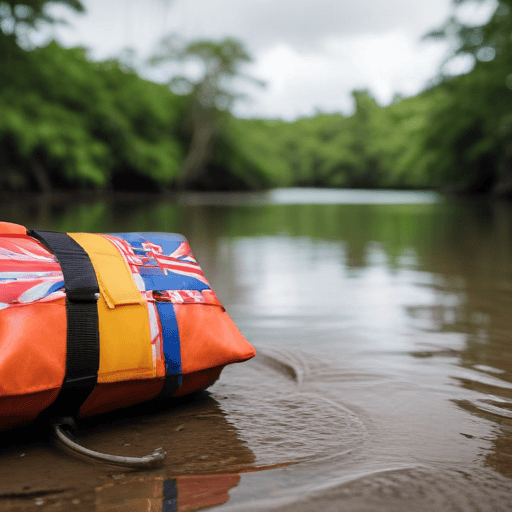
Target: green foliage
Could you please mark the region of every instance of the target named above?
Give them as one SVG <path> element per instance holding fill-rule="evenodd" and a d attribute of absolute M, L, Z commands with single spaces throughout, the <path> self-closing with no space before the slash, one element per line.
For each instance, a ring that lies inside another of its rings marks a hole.
<path fill-rule="evenodd" d="M 117 62 L 92 63 L 87 59 L 82 49 L 65 50 L 53 42 L 45 47 L 28 52 L 18 52 L 12 66 L 6 66 L 0 86 L 0 140 L 4 149 L 0 159 L 0 187 L 13 189 L 38 188 L 47 191 L 55 187 L 92 187 L 137 188 L 143 184 L 146 188 L 167 186 L 174 180 L 182 159 L 182 150 L 177 134 L 184 106 L 183 100 L 169 92 L 166 87 L 142 80 L 134 74 L 124 72 Z"/>
<path fill-rule="evenodd" d="M 196 185 L 204 189 L 258 189 L 279 186 L 307 186 L 375 188 L 446 187 L 463 190 L 475 190 L 496 182 L 501 171 L 496 159 L 507 160 L 506 146 L 512 122 L 509 112 L 510 96 L 505 75 L 489 71 L 495 62 L 477 64 L 473 72 L 463 77 L 453 78 L 413 98 L 398 99 L 386 108 L 379 106 L 368 91 L 354 91 L 354 113 L 349 116 L 322 113 L 295 121 L 237 119 L 215 107 L 218 130 L 214 137 L 206 171 Z M 54 42 L 45 47 L 27 52 L 13 45 L 0 73 L 0 140 L 3 150 L 0 154 L 0 189 L 49 191 L 55 188 L 97 188 L 152 190 L 175 186 L 194 133 L 194 125 L 190 117 L 193 100 L 190 96 L 176 96 L 167 87 L 142 80 L 133 72 L 126 72 L 116 60 L 92 64 L 80 48 L 65 50 Z"/>
<path fill-rule="evenodd" d="M 185 76 L 173 76 L 168 84 L 171 89 L 186 90 L 190 97 L 187 119 L 190 127 L 190 140 L 186 157 L 181 167 L 176 183 L 178 188 L 247 188 L 261 188 L 254 179 L 254 169 L 244 178 L 240 173 L 243 160 L 239 151 L 235 150 L 225 132 L 225 123 L 229 116 L 227 114 L 235 101 L 242 96 L 233 87 L 233 82 L 241 78 L 257 81 L 246 76 L 241 71 L 241 66 L 252 60 L 240 42 L 229 37 L 218 42 L 209 40 L 194 41 L 187 44 L 178 41 L 176 37 L 169 37 L 161 42 L 159 53 L 150 60 L 153 65 L 170 62 L 192 62 L 198 64 L 202 71 L 199 79 L 193 80 Z M 221 162 L 214 158 L 215 147 L 219 155 L 219 146 L 229 161 Z M 230 180 L 224 178 L 222 168 L 227 166 L 230 170 Z"/>
<path fill-rule="evenodd" d="M 424 156 L 420 152 L 428 113 L 437 100 L 437 91 L 430 91 L 416 97 L 398 101 L 385 108 L 379 106 L 368 91 L 354 91 L 355 112 L 351 117 L 338 114 L 318 114 L 311 118 L 300 119 L 294 122 L 234 119 L 228 131 L 236 139 L 238 147 L 247 161 L 262 171 L 269 179 L 273 186 L 310 186 L 371 188 L 394 187 L 405 188 L 428 187 L 432 184 L 419 160 Z"/>
<path fill-rule="evenodd" d="M 224 190 L 295 186 L 379 188 L 437 188 L 465 192 L 490 192 L 512 195 L 512 41 L 512 0 L 499 0 L 489 22 L 480 26 L 465 26 L 454 17 L 429 37 L 453 38 L 455 55 L 468 54 L 474 61 L 473 71 L 458 77 L 440 75 L 438 84 L 412 98 L 396 98 L 388 107 L 381 107 L 367 90 L 353 91 L 353 114 L 321 114 L 293 121 L 235 119 L 228 111 L 239 96 L 233 79 L 246 78 L 240 67 L 251 59 L 239 42 L 228 39 L 219 42 L 197 41 L 184 45 L 172 40 L 166 41 L 154 62 L 195 60 L 203 65 L 203 74 L 197 81 L 173 76 L 166 86 L 145 81 L 116 61 L 92 63 L 82 48 L 65 49 L 54 43 L 26 52 L 18 39 L 24 30 L 32 30 L 39 22 L 52 21 L 44 7 L 51 2 L 42 0 L 0 1 L 0 190 L 51 190 L 55 189 L 90 188 L 133 190 L 159 190 L 177 186 Z M 180 97 L 171 90 L 178 85 L 185 85 L 188 93 Z M 61 1 L 75 9 L 83 8 L 77 0 Z"/>
<path fill-rule="evenodd" d="M 512 194 L 512 76 L 510 66 L 512 59 L 512 31 L 511 0 L 499 0 L 489 21 L 481 26 L 468 26 L 458 21 L 456 17 L 450 18 L 443 28 L 428 36 L 449 39 L 454 43 L 453 57 L 463 54 L 474 60 L 474 68 L 470 73 L 455 78 L 444 76 L 439 86 L 440 101 L 436 103 L 428 114 L 429 122 L 423 150 L 431 156 L 427 171 L 434 182 L 462 192 L 491 192 L 507 195 Z M 456 3 L 463 3 L 469 0 L 460 0 Z"/>
<path fill-rule="evenodd" d="M 237 121 L 243 128 L 236 129 L 244 134 L 243 150 L 248 160 L 273 178 L 273 184 L 356 187 L 432 187 L 459 192 L 512 194 L 512 74 L 510 66 L 512 59 L 512 0 L 500 0 L 488 23 L 478 26 L 466 26 L 453 17 L 441 29 L 431 33 L 430 37 L 455 38 L 454 56 L 465 54 L 474 59 L 474 70 L 463 76 L 453 77 L 441 75 L 437 85 L 412 98 L 399 98 L 386 108 L 379 107 L 368 91 L 353 91 L 355 113 L 349 117 L 322 114 L 292 123 L 244 121 Z M 454 3 L 463 3 L 471 0 L 459 0 Z"/>
<path fill-rule="evenodd" d="M 0 45 L 3 39 L 15 39 L 22 46 L 30 46 L 30 33 L 44 23 L 48 23 L 52 24 L 60 21 L 51 16 L 48 11 L 48 6 L 52 4 L 62 4 L 78 12 L 84 12 L 84 6 L 80 0 L 2 0 L 0 3 Z"/>
<path fill-rule="evenodd" d="M 229 116 L 217 141 L 212 160 L 212 166 L 219 176 L 219 169 L 224 169 L 224 182 L 231 181 L 231 186 L 227 183 L 221 188 L 228 189 L 232 188 L 257 190 L 264 188 L 288 185 L 290 181 L 287 175 L 288 169 L 286 160 L 282 158 L 276 158 L 274 142 L 272 138 L 274 131 L 268 127 L 271 122 L 265 120 L 243 121 Z"/>

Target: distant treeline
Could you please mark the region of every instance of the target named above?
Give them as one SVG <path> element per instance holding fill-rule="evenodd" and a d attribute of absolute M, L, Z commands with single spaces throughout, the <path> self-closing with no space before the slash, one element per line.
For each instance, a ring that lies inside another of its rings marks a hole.
<path fill-rule="evenodd" d="M 203 108 L 201 123 L 213 118 L 216 127 L 208 143 L 208 157 L 202 159 L 203 171 L 185 183 L 185 187 L 210 190 L 249 190 L 280 186 L 301 186 L 375 188 L 434 188 L 466 193 L 490 193 L 512 195 L 512 67 L 512 31 L 511 0 L 500 0 L 491 21 L 480 27 L 468 27 L 452 20 L 430 37 L 452 37 L 458 42 L 457 53 L 475 56 L 475 65 L 471 73 L 456 77 L 440 76 L 436 85 L 411 98 L 396 98 L 388 107 L 380 107 L 368 91 L 353 91 L 355 109 L 353 115 L 321 114 L 291 122 L 276 120 L 241 120 L 212 104 L 207 113 L 215 110 L 215 116 L 206 116 Z M 183 185 L 180 175 L 198 132 L 194 90 L 187 95 L 176 95 L 167 87 L 143 79 L 117 61 L 91 62 L 82 48 L 66 49 L 53 42 L 44 47 L 24 51 L 13 35 L 0 32 L 0 191 L 42 191 L 89 189 L 146 191 L 163 191 Z"/>

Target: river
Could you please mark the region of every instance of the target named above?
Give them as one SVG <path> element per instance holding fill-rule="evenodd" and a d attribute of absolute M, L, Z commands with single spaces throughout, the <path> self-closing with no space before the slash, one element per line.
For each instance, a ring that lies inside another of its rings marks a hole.
<path fill-rule="evenodd" d="M 198 510 L 233 511 L 491 511 L 512 509 L 512 204 L 471 199 L 450 199 L 431 192 L 353 191 L 290 189 L 258 194 L 183 194 L 174 200 L 139 197 L 67 202 L 3 201 L 0 208 L 1 219 L 44 229 L 99 232 L 160 231 L 184 233 L 215 292 L 243 334 L 258 350 L 254 360 L 226 368 L 210 392 L 167 408 L 145 407 L 97 417 L 79 424 L 79 441 L 94 450 L 140 455 L 162 446 L 168 454 L 164 468 L 135 472 L 81 462 L 51 447 L 44 433 L 31 430 L 4 433 L 0 442 L 0 512 L 47 510 L 165 512 Z"/>

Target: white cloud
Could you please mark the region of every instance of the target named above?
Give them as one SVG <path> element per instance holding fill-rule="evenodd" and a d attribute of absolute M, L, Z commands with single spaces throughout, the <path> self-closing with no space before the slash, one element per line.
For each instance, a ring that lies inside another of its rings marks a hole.
<path fill-rule="evenodd" d="M 355 35 L 351 37 L 331 37 L 316 51 L 300 52 L 288 45 L 281 44 L 259 54 L 252 73 L 268 82 L 268 89 L 252 93 L 257 100 L 251 104 L 239 105 L 237 113 L 242 116 L 275 116 L 276 112 L 288 119 L 313 114 L 317 111 L 349 113 L 353 107 L 350 92 L 355 89 L 369 88 L 381 104 L 388 104 L 395 94 L 411 95 L 418 93 L 430 78 L 434 76 L 445 49 L 443 45 L 417 43 L 400 30 L 376 35 Z"/>
<path fill-rule="evenodd" d="M 242 40 L 255 59 L 255 63 L 247 68 L 248 73 L 267 82 L 266 89 L 249 91 L 255 100 L 251 103 L 240 103 L 237 110 L 238 115 L 293 118 L 302 115 L 311 115 L 318 109 L 325 111 L 349 111 L 351 107 L 350 91 L 356 88 L 369 88 L 382 103 L 388 102 L 396 92 L 413 95 L 435 74 L 445 46 L 418 42 L 422 35 L 441 24 L 448 17 L 451 0 L 340 0 L 253 0 L 241 2 L 237 0 L 149 0 L 143 3 L 129 0 L 83 0 L 89 14 L 82 16 L 71 15 L 62 6 L 55 9 L 70 20 L 73 28 L 53 29 L 56 36 L 66 45 L 80 44 L 91 48 L 93 58 L 103 59 L 120 53 L 123 48 L 134 47 L 141 57 L 148 57 L 164 35 L 175 32 L 186 38 L 220 38 L 231 36 Z"/>
<path fill-rule="evenodd" d="M 170 17 L 177 17 L 169 22 L 182 33 L 192 36 L 200 34 L 210 37 L 218 37 L 228 33 L 245 41 L 253 52 L 283 43 L 300 50 L 316 47 L 321 41 L 332 36 L 345 37 L 357 34 L 380 33 L 400 28 L 419 37 L 425 32 L 442 23 L 449 14 L 450 0 L 361 0 L 355 1 L 311 0 L 254 0 L 243 2 L 232 0 L 175 0 Z"/>

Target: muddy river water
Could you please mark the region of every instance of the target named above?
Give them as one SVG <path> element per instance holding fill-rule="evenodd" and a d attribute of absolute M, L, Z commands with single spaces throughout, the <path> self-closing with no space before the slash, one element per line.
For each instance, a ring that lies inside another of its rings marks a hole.
<path fill-rule="evenodd" d="M 105 199 L 68 204 L 27 201 L 1 202 L 1 219 L 47 229 L 96 232 L 159 231 L 183 232 L 216 293 L 239 328 L 259 353 L 252 361 L 226 368 L 209 392 L 169 406 L 149 405 L 93 418 L 80 424 L 76 437 L 91 449 L 127 455 L 144 455 L 162 446 L 168 454 L 163 468 L 138 472 L 84 462 L 54 448 L 39 425 L 0 436 L 0 511 L 92 511 L 171 512 L 209 509 L 218 511 L 498 511 L 512 509 L 512 204 L 454 199 L 424 192 L 293 190 L 247 195 L 182 195 L 177 201 L 143 198 Z"/>

